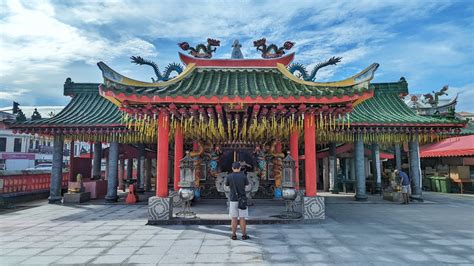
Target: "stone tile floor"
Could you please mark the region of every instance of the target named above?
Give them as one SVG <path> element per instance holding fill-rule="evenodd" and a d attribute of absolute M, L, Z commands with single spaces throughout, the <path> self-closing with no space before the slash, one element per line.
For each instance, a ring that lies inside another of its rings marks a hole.
<path fill-rule="evenodd" d="M 185 264 L 257 264 L 283 265 L 296 264 L 314 265 L 320 264 L 379 265 L 434 265 L 459 264 L 472 265 L 474 261 L 474 197 L 431 193 L 424 193 L 426 202 L 407 205 L 385 203 L 375 196 L 365 203 L 354 204 L 351 194 L 328 198 L 326 208 L 327 218 L 324 224 L 256 225 L 249 226 L 251 241 L 233 241 L 229 239 L 229 226 L 146 226 L 147 210 L 143 205 L 85 205 L 71 206 L 49 205 L 39 201 L 25 209 L 0 212 L 0 265 L 34 264 L 38 265 L 51 264 L 146 264 L 150 265 Z"/>

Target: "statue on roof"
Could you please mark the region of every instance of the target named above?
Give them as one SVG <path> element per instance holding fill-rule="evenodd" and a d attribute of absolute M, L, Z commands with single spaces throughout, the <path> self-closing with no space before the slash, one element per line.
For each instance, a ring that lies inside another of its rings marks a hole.
<path fill-rule="evenodd" d="M 37 108 L 35 108 L 33 113 L 31 117 L 31 120 L 38 120 L 42 118 L 40 114 L 37 110 Z"/>
<path fill-rule="evenodd" d="M 285 53 L 284 49 L 285 50 L 289 50 L 293 47 L 295 43 L 290 41 L 286 41 L 282 46 L 278 48 L 278 46 L 274 44 L 266 45 L 266 40 L 267 39 L 264 38 L 254 41 L 254 47 L 258 50 L 262 52 L 262 57 L 265 58 L 275 58 L 283 56 Z"/>
<path fill-rule="evenodd" d="M 288 68 L 288 71 L 293 74 L 295 74 L 295 72 L 299 72 L 299 73 L 298 77 L 306 81 L 313 81 L 316 79 L 316 75 L 319 70 L 330 65 L 335 65 L 340 62 L 341 62 L 342 57 L 331 57 L 331 58 L 324 62 L 319 63 L 313 68 L 311 72 L 307 71 L 305 66 L 299 63 L 295 63 L 291 64 Z"/>
<path fill-rule="evenodd" d="M 426 94 L 423 95 L 426 100 L 427 101 L 423 101 L 424 103 L 428 103 L 435 107 L 437 107 L 437 106 L 439 102 L 439 96 L 445 95 L 449 95 L 445 92 L 449 89 L 448 85 L 444 85 L 438 92 L 432 91 L 433 94 L 430 93 Z M 433 95 L 434 93 L 434 97 Z"/>
<path fill-rule="evenodd" d="M 17 122 L 21 122 L 26 121 L 26 117 L 22 110 L 20 109 L 18 109 L 18 112 L 16 114 L 16 120 Z"/>
<path fill-rule="evenodd" d="M 237 39 L 233 43 L 232 47 L 233 47 L 231 58 L 232 59 L 242 59 L 244 58 L 243 54 L 240 49 L 242 46 Z"/>
<path fill-rule="evenodd" d="M 164 73 L 160 73 L 159 69 L 157 65 L 157 64 L 150 60 L 147 60 L 139 56 L 133 56 L 131 57 L 130 58 L 132 63 L 134 63 L 138 65 L 148 65 L 152 67 L 155 73 L 157 79 L 155 80 L 152 76 L 152 82 L 155 83 L 161 81 L 166 81 L 171 79 L 171 73 L 175 72 L 179 75 L 181 72 L 182 74 L 183 69 L 181 65 L 177 63 L 171 63 L 167 66 L 163 72 Z"/>
<path fill-rule="evenodd" d="M 210 58 L 212 57 L 212 53 L 216 51 L 216 48 L 212 48 L 213 46 L 215 47 L 220 46 L 220 41 L 215 39 L 208 38 L 207 41 L 207 45 L 203 44 L 199 44 L 195 47 L 190 47 L 189 43 L 187 42 L 178 43 L 179 46 L 182 50 L 187 51 L 189 50 L 189 54 L 190 54 L 195 57 L 200 58 Z"/>

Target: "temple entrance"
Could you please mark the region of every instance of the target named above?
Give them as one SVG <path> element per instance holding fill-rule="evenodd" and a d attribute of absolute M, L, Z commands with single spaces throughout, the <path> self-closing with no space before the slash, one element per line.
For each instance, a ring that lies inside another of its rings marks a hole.
<path fill-rule="evenodd" d="M 250 172 L 254 172 L 255 170 L 254 168 L 256 164 L 256 160 L 253 154 L 253 148 L 225 148 L 221 150 L 223 150 L 223 154 L 220 160 L 221 170 L 223 172 L 228 172 L 228 173 L 232 172 L 232 163 L 235 161 L 241 162 L 242 166 L 245 167 L 245 171 Z"/>

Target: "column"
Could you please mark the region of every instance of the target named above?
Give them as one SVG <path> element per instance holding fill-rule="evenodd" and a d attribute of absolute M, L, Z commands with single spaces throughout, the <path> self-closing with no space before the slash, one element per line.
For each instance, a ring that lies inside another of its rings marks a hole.
<path fill-rule="evenodd" d="M 145 191 L 147 191 L 147 192 L 151 191 L 151 181 L 152 173 L 151 175 L 152 167 L 152 163 L 151 158 L 146 158 L 145 161 Z"/>
<path fill-rule="evenodd" d="M 169 116 L 167 112 L 162 111 L 159 115 L 158 123 L 157 146 L 157 182 L 156 197 L 168 197 L 168 166 L 169 144 Z"/>
<path fill-rule="evenodd" d="M 174 145 L 174 191 L 178 191 L 179 189 L 180 175 L 180 161 L 183 157 L 183 144 L 184 138 L 182 130 L 180 125 L 178 124 L 176 127 L 174 137 L 175 140 Z"/>
<path fill-rule="evenodd" d="M 95 178 L 100 178 L 101 176 L 101 171 L 102 151 L 102 143 L 100 142 L 95 142 L 93 146 L 94 151 L 93 156 L 93 172 L 92 176 Z"/>
<path fill-rule="evenodd" d="M 322 168 L 323 186 L 323 190 L 326 192 L 328 192 L 330 187 L 329 182 L 329 157 L 326 157 L 322 159 Z"/>
<path fill-rule="evenodd" d="M 396 169 L 401 170 L 402 166 L 401 149 L 400 144 L 395 144 L 394 149 L 395 147 L 395 155 L 396 165 Z"/>
<path fill-rule="evenodd" d="M 305 181 L 306 197 L 313 197 L 317 195 L 317 171 L 316 148 L 316 126 L 315 115 L 309 112 L 305 114 L 304 121 L 304 132 L 305 154 Z"/>
<path fill-rule="evenodd" d="M 137 186 L 139 191 L 144 191 L 144 187 L 145 169 L 145 146 L 142 142 L 142 144 L 139 144 L 138 147 L 139 155 L 137 163 L 137 172 L 138 178 L 137 182 L 138 184 Z"/>
<path fill-rule="evenodd" d="M 118 169 L 119 147 L 119 143 L 116 141 L 114 141 L 110 143 L 108 160 L 108 173 L 107 182 L 108 180 L 107 194 L 105 197 L 105 201 L 110 203 L 115 202 L 116 202 L 118 198 L 117 195 L 117 191 L 118 179 L 117 181 L 118 173 Z"/>
<path fill-rule="evenodd" d="M 350 159 L 348 158 L 344 158 L 344 174 L 345 180 L 346 180 L 350 179 L 349 175 L 350 171 Z"/>
<path fill-rule="evenodd" d="M 290 135 L 290 155 L 295 161 L 295 173 L 296 189 L 298 190 L 300 189 L 299 184 L 299 163 L 298 144 L 298 139 L 299 137 L 298 132 L 297 130 L 293 130 Z"/>
<path fill-rule="evenodd" d="M 63 153 L 64 139 L 62 135 L 54 135 L 53 150 L 52 169 L 50 181 L 50 195 L 48 198 L 48 203 L 60 203 L 62 198 L 61 196 L 62 182 L 62 171 Z"/>
<path fill-rule="evenodd" d="M 421 199 L 422 197 L 422 191 L 421 187 L 422 183 L 421 176 L 420 159 L 419 154 L 419 146 L 418 135 L 415 135 L 411 141 L 409 141 L 410 164 L 410 168 L 412 184 L 412 197 Z"/>
<path fill-rule="evenodd" d="M 127 161 L 126 175 L 127 179 L 133 179 L 133 159 L 129 158 Z"/>
<path fill-rule="evenodd" d="M 109 152 L 105 157 L 105 175 L 104 179 L 107 180 L 109 175 L 109 166 L 110 150 L 110 145 L 109 147 Z"/>
<path fill-rule="evenodd" d="M 74 175 L 74 170 L 73 172 L 74 166 L 74 156 L 75 144 L 73 139 L 72 141 L 71 139 L 70 144 L 71 149 L 70 147 L 69 162 L 69 170 L 68 181 L 70 182 L 74 182 L 76 181 L 76 177 Z"/>
<path fill-rule="evenodd" d="M 329 146 L 329 185 L 330 185 L 329 189 L 332 193 L 336 194 L 339 192 L 337 186 L 337 162 L 336 147 L 336 143 L 330 143 Z"/>
<path fill-rule="evenodd" d="M 362 135 L 357 135 L 357 138 L 354 143 L 355 162 L 356 182 L 356 194 L 355 196 L 356 200 L 363 201 L 367 199 L 366 192 L 366 179 L 365 172 L 364 149 L 364 145 Z"/>
<path fill-rule="evenodd" d="M 120 159 L 118 173 L 118 189 L 125 191 L 125 184 L 124 180 L 125 170 L 125 161 L 124 159 Z"/>
<path fill-rule="evenodd" d="M 356 178 L 355 165 L 355 152 L 354 150 L 353 157 L 350 158 L 350 178 L 348 179 L 353 180 L 357 179 Z"/>
<path fill-rule="evenodd" d="M 375 181 L 375 185 L 376 192 L 380 192 L 381 190 L 381 170 L 380 153 L 379 144 L 377 143 L 373 143 L 372 146 L 372 163 L 373 165 L 372 170 Z"/>

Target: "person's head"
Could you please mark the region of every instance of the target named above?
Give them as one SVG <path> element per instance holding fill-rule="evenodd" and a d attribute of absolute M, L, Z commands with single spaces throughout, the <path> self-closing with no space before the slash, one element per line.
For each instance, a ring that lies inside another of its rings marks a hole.
<path fill-rule="evenodd" d="M 394 172 L 395 175 L 399 175 L 399 170 L 397 168 Z"/>
<path fill-rule="evenodd" d="M 232 167 L 233 172 L 240 172 L 241 170 L 241 164 L 238 162 L 233 162 Z"/>

